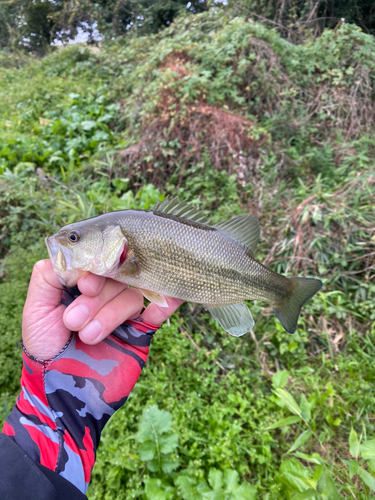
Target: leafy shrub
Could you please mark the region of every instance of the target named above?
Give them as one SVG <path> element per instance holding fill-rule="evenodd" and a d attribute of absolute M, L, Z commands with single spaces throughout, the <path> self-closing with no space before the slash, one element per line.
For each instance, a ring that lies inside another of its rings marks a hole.
<path fill-rule="evenodd" d="M 21 365 L 19 342 L 22 307 L 33 262 L 46 254 L 42 239 L 65 224 L 112 210 L 150 208 L 166 193 L 202 203 L 216 222 L 241 213 L 256 215 L 262 222 L 262 233 L 256 256 L 278 272 L 323 277 L 324 289 L 304 306 L 295 336 L 286 335 L 270 308 L 254 300 L 250 305 L 256 324 L 255 331 L 239 339 L 224 334 L 200 305 L 184 304 L 154 338 L 148 363 L 125 408 L 114 415 L 103 434 L 89 494 L 91 498 L 221 498 L 256 497 L 268 500 L 339 497 L 371 498 L 374 473 L 371 453 L 375 428 L 371 415 L 375 412 L 374 241 L 373 116 L 373 39 L 345 23 L 335 31 L 295 46 L 260 24 L 211 11 L 179 20 L 162 33 L 142 38 L 118 39 L 97 49 L 74 46 L 39 60 L 23 60 L 0 69 L 1 178 L 0 183 L 0 312 L 2 376 L 0 380 L 0 419 L 5 417 L 16 396 Z M 142 412 L 146 408 L 167 427 L 156 438 Z M 164 442 L 163 452 L 156 452 L 159 441 Z"/>
<path fill-rule="evenodd" d="M 78 166 L 86 158 L 92 155 L 94 151 L 99 152 L 113 143 L 113 134 L 109 127 L 117 114 L 118 108 L 117 104 L 106 104 L 104 95 L 99 92 L 97 95 L 92 94 L 82 97 L 78 94 L 70 93 L 69 96 L 71 103 L 70 107 L 61 113 L 53 112 L 46 113 L 45 117 L 39 119 L 41 126 L 36 141 L 31 141 L 25 138 L 0 143 L 0 168 L 13 168 L 20 163 L 31 163 L 37 166 L 44 166 L 54 169 L 66 169 L 70 166 Z"/>

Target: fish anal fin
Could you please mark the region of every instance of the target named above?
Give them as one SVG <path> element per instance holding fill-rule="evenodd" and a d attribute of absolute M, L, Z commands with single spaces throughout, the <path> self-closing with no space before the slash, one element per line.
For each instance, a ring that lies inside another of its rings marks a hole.
<path fill-rule="evenodd" d="M 232 335 L 238 337 L 243 335 L 251 330 L 255 324 L 249 309 L 245 303 L 239 303 L 225 306 L 217 306 L 205 305 L 204 307 L 210 312 L 213 317 L 220 325 L 223 329 Z"/>
<path fill-rule="evenodd" d="M 302 306 L 319 291 L 322 286 L 322 282 L 317 279 L 310 278 L 288 277 L 293 283 L 293 289 L 291 294 L 277 305 L 273 309 L 280 322 L 286 331 L 291 334 L 296 331 L 299 316 Z"/>
<path fill-rule="evenodd" d="M 224 232 L 242 244 L 252 252 L 254 253 L 259 239 L 261 229 L 259 221 L 255 216 L 239 216 L 224 222 L 213 225 L 216 229 Z"/>
<path fill-rule="evenodd" d="M 165 297 L 155 292 L 143 289 L 139 289 L 142 293 L 146 299 L 147 299 L 151 302 L 156 304 L 161 307 L 168 307 L 169 305 L 167 302 Z"/>

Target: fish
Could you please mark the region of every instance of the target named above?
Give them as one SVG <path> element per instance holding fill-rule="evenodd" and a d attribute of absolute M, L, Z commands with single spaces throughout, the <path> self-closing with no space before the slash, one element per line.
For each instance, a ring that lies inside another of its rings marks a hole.
<path fill-rule="evenodd" d="M 316 278 L 286 277 L 269 269 L 256 259 L 255 254 L 261 230 L 259 220 L 252 215 L 238 216 L 223 222 L 212 224 L 197 206 L 177 199 L 165 198 L 152 209 L 115 211 L 64 226 L 55 235 L 47 237 L 45 241 L 53 268 L 64 286 L 71 287 L 88 272 L 113 279 L 139 289 L 148 300 L 162 307 L 168 306 L 167 298 L 171 297 L 202 304 L 226 332 L 237 337 L 249 332 L 254 326 L 254 320 L 245 300 L 255 300 L 269 303 L 286 332 L 295 333 L 301 307 L 321 289 L 323 283 Z"/>

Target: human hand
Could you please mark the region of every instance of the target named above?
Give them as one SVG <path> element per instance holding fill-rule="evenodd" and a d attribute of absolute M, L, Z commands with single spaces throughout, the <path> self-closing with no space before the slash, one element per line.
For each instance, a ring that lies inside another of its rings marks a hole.
<path fill-rule="evenodd" d="M 72 331 L 77 331 L 80 338 L 84 343 L 92 345 L 97 344 L 111 333 L 117 327 L 125 321 L 139 317 L 145 321 L 154 325 L 159 325 L 163 322 L 180 306 L 183 301 L 178 299 L 168 299 L 169 307 L 162 308 L 155 304 L 150 304 L 140 316 L 143 306 L 143 297 L 140 291 L 113 280 L 89 273 L 78 281 L 78 288 L 82 294 L 71 304 L 67 308 L 61 304 L 61 296 L 63 288 L 53 270 L 50 260 L 42 260 L 35 264 L 31 278 L 23 314 L 22 331 L 23 343 L 28 353 L 37 359 L 49 359 L 58 354 L 68 341 Z"/>
<path fill-rule="evenodd" d="M 69 304 L 68 308 L 61 303 L 63 289 L 48 259 L 34 265 L 23 316 L 24 366 L 21 379 L 22 390 L 16 404 L 4 425 L 3 433 L 9 435 L 26 453 L 34 461 L 58 473 L 85 494 L 89 481 L 101 432 L 111 415 L 125 403 L 145 364 L 151 339 L 160 324 L 174 312 L 183 301 L 175 299 L 168 299 L 169 307 L 161 308 L 153 303 L 138 317 L 143 307 L 143 297 L 141 292 L 109 279 L 89 274 L 79 280 L 78 288 L 81 293 L 77 298 L 77 288 L 64 291 L 64 302 Z M 72 331 L 77 331 L 78 335 L 72 336 Z"/>

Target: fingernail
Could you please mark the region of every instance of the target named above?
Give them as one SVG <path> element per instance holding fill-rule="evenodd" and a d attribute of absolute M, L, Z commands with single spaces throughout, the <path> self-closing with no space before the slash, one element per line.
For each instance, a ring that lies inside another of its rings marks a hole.
<path fill-rule="evenodd" d="M 101 323 L 97 320 L 94 320 L 88 324 L 79 334 L 82 341 L 86 340 L 91 342 L 95 341 L 102 331 L 102 327 Z"/>
<path fill-rule="evenodd" d="M 70 311 L 69 312 L 66 317 L 66 321 L 70 324 L 73 330 L 78 330 L 87 320 L 89 316 L 89 310 L 87 306 L 82 304 L 75 307 Z"/>
<path fill-rule="evenodd" d="M 91 274 L 90 274 L 84 278 L 84 280 L 87 286 L 91 289 L 93 293 L 97 293 L 98 292 L 100 288 L 101 282 L 100 278 L 98 278 L 98 276 Z"/>

